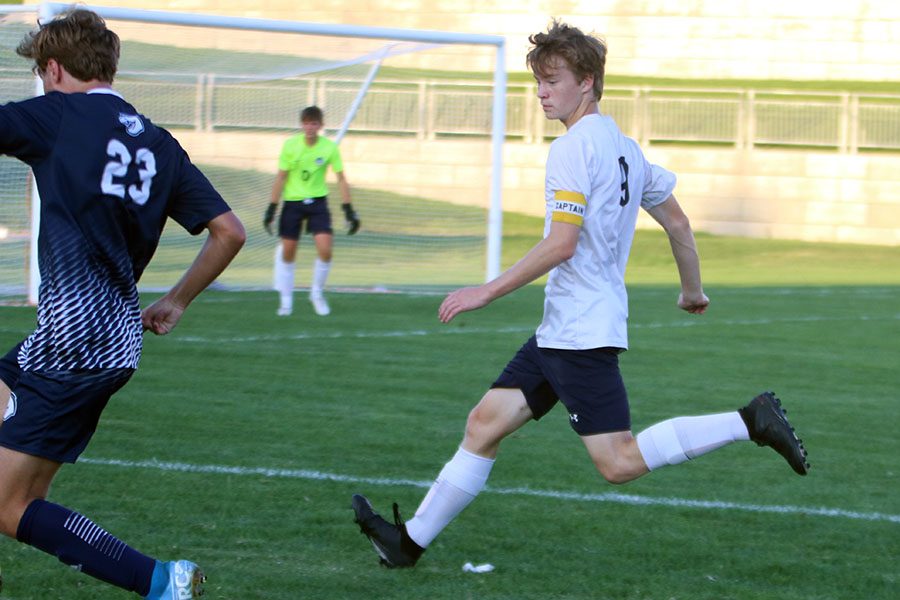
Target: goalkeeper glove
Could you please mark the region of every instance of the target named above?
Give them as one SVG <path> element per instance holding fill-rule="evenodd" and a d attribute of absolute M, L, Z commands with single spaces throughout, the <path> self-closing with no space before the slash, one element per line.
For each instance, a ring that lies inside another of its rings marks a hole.
<path fill-rule="evenodd" d="M 275 215 L 277 208 L 277 204 L 271 203 L 267 206 L 263 222 L 264 227 L 269 235 L 273 235 L 272 224 L 274 220 Z"/>
<path fill-rule="evenodd" d="M 354 211 L 351 203 L 343 203 L 342 208 L 344 213 L 346 224 L 348 229 L 347 231 L 348 235 L 353 235 L 360 229 L 361 222 L 356 212 Z"/>

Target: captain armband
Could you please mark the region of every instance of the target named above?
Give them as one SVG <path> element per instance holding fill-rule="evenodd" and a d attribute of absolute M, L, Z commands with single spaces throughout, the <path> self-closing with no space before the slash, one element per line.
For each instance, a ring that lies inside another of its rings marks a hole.
<path fill-rule="evenodd" d="M 582 226 L 584 218 L 586 206 L 586 199 L 581 193 L 559 190 L 554 193 L 552 216 L 552 221 L 570 223 L 578 226 Z"/>

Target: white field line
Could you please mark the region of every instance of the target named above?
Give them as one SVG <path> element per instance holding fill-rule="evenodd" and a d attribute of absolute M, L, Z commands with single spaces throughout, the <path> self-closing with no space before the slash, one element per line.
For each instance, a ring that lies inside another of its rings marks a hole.
<path fill-rule="evenodd" d="M 638 506 L 656 506 L 680 508 L 713 509 L 759 513 L 792 514 L 881 522 L 900 523 L 900 515 L 854 511 L 842 509 L 785 505 L 763 505 L 716 501 L 696 500 L 666 497 L 649 497 L 611 492 L 594 494 L 525 488 L 498 488 L 487 486 L 482 493 L 536 497 L 585 502 L 605 502 Z M 135 461 L 82 457 L 79 462 L 91 465 L 119 467 L 129 469 L 150 469 L 159 471 L 207 474 L 220 474 L 325 481 L 382 486 L 407 486 L 428 489 L 433 482 L 402 479 L 376 478 L 336 474 L 304 469 L 281 469 L 219 465 L 201 465 L 153 460 Z"/>
<path fill-rule="evenodd" d="M 402 337 L 420 337 L 438 335 L 493 334 L 534 332 L 538 324 L 493 328 L 463 327 L 449 327 L 430 329 L 420 329 L 385 331 L 361 331 L 301 332 L 290 334 L 273 334 L 231 337 L 193 336 L 176 336 L 175 340 L 186 343 L 242 343 L 276 341 L 331 339 L 395 338 Z M 651 329 L 684 328 L 700 326 L 764 326 L 778 324 L 831 322 L 900 321 L 900 313 L 882 316 L 852 315 L 839 317 L 807 316 L 755 319 L 732 319 L 716 320 L 695 316 L 682 321 L 641 323 L 629 323 L 629 329 Z"/>
<path fill-rule="evenodd" d="M 897 295 L 897 286 L 889 283 L 881 285 L 812 286 L 790 286 L 782 287 L 762 284 L 749 287 L 737 287 L 726 284 L 712 286 L 712 292 L 716 297 L 724 295 L 742 295 L 789 296 L 794 295 L 888 297 Z M 420 297 L 444 297 L 457 287 L 447 286 L 437 289 L 397 289 L 378 286 L 370 287 L 328 286 L 328 293 L 348 295 L 390 295 Z M 644 284 L 629 285 L 630 294 L 639 295 L 671 295 L 674 299 L 678 293 L 678 287 L 664 284 L 650 284 L 650 288 Z M 251 287 L 232 289 L 225 286 L 225 291 L 239 294 L 243 292 L 273 292 L 271 287 Z M 212 302 L 228 302 L 233 300 L 227 295 L 205 295 L 200 298 Z M 170 288 L 149 288 L 140 286 L 140 292 L 165 293 Z M 297 294 L 308 293 L 310 288 L 299 286 L 294 288 Z M 241 298 L 234 296 L 235 302 Z"/>

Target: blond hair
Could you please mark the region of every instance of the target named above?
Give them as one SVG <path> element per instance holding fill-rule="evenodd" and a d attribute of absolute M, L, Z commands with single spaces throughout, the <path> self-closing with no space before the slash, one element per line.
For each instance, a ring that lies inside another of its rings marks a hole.
<path fill-rule="evenodd" d="M 526 64 L 535 74 L 543 74 L 554 68 L 558 59 L 562 59 L 580 82 L 590 75 L 594 77 L 593 88 L 597 101 L 602 97 L 607 49 L 604 41 L 592 35 L 585 34 L 580 30 L 554 19 L 546 33 L 532 34 L 528 39 L 532 46 L 526 57 Z"/>

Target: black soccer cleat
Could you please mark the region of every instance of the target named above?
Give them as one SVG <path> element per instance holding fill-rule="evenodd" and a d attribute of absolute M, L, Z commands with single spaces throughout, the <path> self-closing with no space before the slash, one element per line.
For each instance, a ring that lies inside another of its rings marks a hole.
<path fill-rule="evenodd" d="M 810 467 L 807 461 L 807 452 L 802 443 L 788 421 L 780 401 L 773 392 L 765 392 L 755 397 L 747 406 L 739 409 L 739 413 L 748 429 L 751 440 L 755 442 L 760 446 L 769 446 L 785 458 L 795 472 L 801 475 L 806 475 Z"/>
<path fill-rule="evenodd" d="M 424 550 L 411 539 L 408 534 L 399 513 L 398 505 L 394 502 L 393 507 L 395 523 L 391 524 L 374 512 L 370 503 L 364 496 L 356 494 L 352 496 L 352 507 L 355 513 L 355 521 L 360 527 L 361 532 L 366 535 L 380 557 L 380 563 L 388 568 L 405 568 L 414 566 Z"/>

